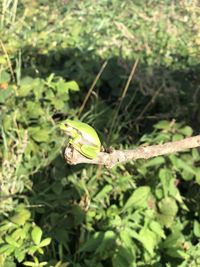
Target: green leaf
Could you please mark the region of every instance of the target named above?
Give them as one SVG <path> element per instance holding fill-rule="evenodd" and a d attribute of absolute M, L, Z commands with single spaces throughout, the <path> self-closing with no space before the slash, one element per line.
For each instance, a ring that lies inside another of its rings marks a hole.
<path fill-rule="evenodd" d="M 143 227 L 139 233 L 139 236 L 140 240 L 142 243 L 144 247 L 150 254 L 151 255 L 153 256 L 155 247 L 157 243 L 156 234 L 149 229 L 145 227 L 144 228 Z"/>
<path fill-rule="evenodd" d="M 196 220 L 194 220 L 194 230 L 193 230 L 196 237 L 200 238 L 200 223 Z"/>
<path fill-rule="evenodd" d="M 42 109 L 40 104 L 38 103 L 33 102 L 29 101 L 27 101 L 27 114 L 29 118 L 34 119 L 38 118 L 38 117 L 43 115 L 44 113 L 43 109 Z"/>
<path fill-rule="evenodd" d="M 137 188 L 129 198 L 126 203 L 123 209 L 124 210 L 126 210 L 130 208 L 145 208 L 147 205 L 147 201 L 150 195 L 150 187 L 146 186 L 142 186 L 138 188 Z"/>
<path fill-rule="evenodd" d="M 170 171 L 167 169 L 161 169 L 159 172 L 159 177 L 161 181 L 163 189 L 164 195 L 166 198 L 168 195 L 169 188 L 171 177 L 172 179 L 172 175 L 171 171 Z"/>
<path fill-rule="evenodd" d="M 172 142 L 181 140 L 185 137 L 181 134 L 175 134 L 172 136 L 172 141 L 174 141 Z"/>
<path fill-rule="evenodd" d="M 128 232 L 126 228 L 125 230 L 120 231 L 120 238 L 123 243 L 123 245 L 125 245 L 127 247 L 131 248 L 133 246 L 133 242 L 131 236 L 129 234 L 129 230 Z"/>
<path fill-rule="evenodd" d="M 13 89 L 12 91 L 11 87 L 9 87 L 5 90 L 0 90 L 0 103 L 4 104 L 6 100 L 10 97 L 11 97 L 12 93 L 13 95 Z"/>
<path fill-rule="evenodd" d="M 41 240 L 42 235 L 42 231 L 40 227 L 36 226 L 35 226 L 32 231 L 31 234 L 33 242 L 37 245 L 39 245 L 39 244 Z"/>
<path fill-rule="evenodd" d="M 192 128 L 188 126 L 186 126 L 182 128 L 177 131 L 179 132 L 186 136 L 192 136 L 193 132 Z"/>
<path fill-rule="evenodd" d="M 104 232 L 95 232 L 84 244 L 80 247 L 79 252 L 87 252 L 94 251 L 98 248 L 99 244 L 101 244 L 102 241 L 104 236 L 103 233 Z"/>
<path fill-rule="evenodd" d="M 159 121 L 156 125 L 155 123 L 154 127 L 155 129 L 168 130 L 171 128 L 171 122 L 164 120 Z"/>
<path fill-rule="evenodd" d="M 40 244 L 39 243 L 39 247 L 49 246 L 48 245 L 50 244 L 51 240 L 51 238 L 47 238 L 43 240 L 42 240 Z"/>
<path fill-rule="evenodd" d="M 27 220 L 29 219 L 31 215 L 29 211 L 25 209 L 22 209 L 18 211 L 15 215 L 10 218 L 11 222 L 12 222 L 19 225 L 24 225 Z"/>
<path fill-rule="evenodd" d="M 144 167 L 149 167 L 158 166 L 165 163 L 165 161 L 164 157 L 156 157 L 150 160 L 148 160 L 148 162 L 144 164 Z"/>
<path fill-rule="evenodd" d="M 96 195 L 94 199 L 97 200 L 103 200 L 103 197 L 104 199 L 107 195 L 108 197 L 109 192 L 112 191 L 113 188 L 112 185 L 105 185 L 101 191 Z"/>
<path fill-rule="evenodd" d="M 156 221 L 152 221 L 149 225 L 149 228 L 160 237 L 162 238 L 166 238 L 164 231 L 161 225 L 157 222 Z"/>
<path fill-rule="evenodd" d="M 112 266 L 115 267 L 125 267 L 129 266 L 127 261 L 126 258 L 119 254 L 114 254 L 112 258 Z"/>
<path fill-rule="evenodd" d="M 49 138 L 49 129 L 46 129 L 48 128 L 43 129 L 39 127 L 29 127 L 28 130 L 30 135 L 35 141 L 40 142 L 47 142 L 47 141 Z"/>
<path fill-rule="evenodd" d="M 44 261 L 39 263 L 30 261 L 27 261 L 23 262 L 23 265 L 27 266 L 31 266 L 35 267 L 44 266 L 48 264 L 48 262 Z"/>
<path fill-rule="evenodd" d="M 200 167 L 196 167 L 196 171 L 195 178 L 196 182 L 200 185 Z"/>
<path fill-rule="evenodd" d="M 192 174 L 195 174 L 195 170 L 188 164 L 187 163 L 187 162 L 182 160 L 174 155 L 170 155 L 169 158 L 172 163 L 174 166 L 175 167 L 179 170 L 182 170 L 180 171 L 184 170 Z"/>
<path fill-rule="evenodd" d="M 184 241 L 184 237 L 182 233 L 180 231 L 176 231 L 172 233 L 168 236 L 167 237 L 162 244 L 162 247 L 165 248 L 174 248 L 172 249 L 178 248 L 182 248 L 182 245 Z"/>
<path fill-rule="evenodd" d="M 116 233 L 114 231 L 110 230 L 109 230 L 104 233 L 103 232 L 103 237 L 102 241 L 99 245 L 95 252 L 100 254 L 104 253 L 109 250 L 112 249 L 115 244 L 116 237 Z"/>
<path fill-rule="evenodd" d="M 27 261 L 26 261 L 22 263 L 24 264 L 22 265 L 29 266 L 38 267 L 38 263 Z"/>
<path fill-rule="evenodd" d="M 200 155 L 198 151 L 198 149 L 194 148 L 192 150 L 192 156 L 195 161 L 199 160 L 200 159 Z"/>
<path fill-rule="evenodd" d="M 16 249 L 14 253 L 15 256 L 18 262 L 22 262 L 24 260 L 25 256 L 25 251 L 23 251 L 20 249 Z"/>
<path fill-rule="evenodd" d="M 16 242 L 12 237 L 7 235 L 5 238 L 6 242 L 11 245 L 18 248 L 20 247 L 19 243 Z"/>
<path fill-rule="evenodd" d="M 8 255 L 10 255 L 15 249 L 15 247 L 9 244 L 4 244 L 6 245 L 2 245 L 0 248 L 0 255 L 4 254 L 4 253 Z"/>
<path fill-rule="evenodd" d="M 74 91 L 79 91 L 80 90 L 78 84 L 74 81 L 68 81 L 70 82 L 66 82 L 65 85 L 67 89 Z"/>
<path fill-rule="evenodd" d="M 9 73 L 5 71 L 0 71 L 0 83 L 8 83 L 9 82 L 11 78 Z"/>
<path fill-rule="evenodd" d="M 166 197 L 160 201 L 158 205 L 159 209 L 159 213 L 157 214 L 158 218 L 162 224 L 166 226 L 166 227 L 170 227 L 174 221 L 174 217 L 175 217 L 178 211 L 178 207 L 175 200 L 174 199 L 170 197 Z"/>
<path fill-rule="evenodd" d="M 19 96 L 24 97 L 28 95 L 32 90 L 33 92 L 33 85 L 32 85 L 34 80 L 35 79 L 33 79 L 30 77 L 26 77 L 22 79 L 21 79 L 19 91 L 18 94 L 19 92 Z"/>

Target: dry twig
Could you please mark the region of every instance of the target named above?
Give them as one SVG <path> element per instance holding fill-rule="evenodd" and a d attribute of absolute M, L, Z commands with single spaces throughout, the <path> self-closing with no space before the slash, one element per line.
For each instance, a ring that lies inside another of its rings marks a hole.
<path fill-rule="evenodd" d="M 124 163 L 129 161 L 133 161 L 139 159 L 146 159 L 151 158 L 157 156 L 183 151 L 187 149 L 198 147 L 200 146 L 200 135 L 197 136 L 186 138 L 180 141 L 170 142 L 164 144 L 158 145 L 154 145 L 145 147 L 141 146 L 133 150 L 115 150 L 111 153 L 100 152 L 97 157 L 98 158 L 93 159 L 89 159 L 85 157 L 71 147 L 66 147 L 64 152 L 64 156 L 67 163 L 74 165 L 82 163 L 96 164 L 100 165 L 104 165 L 108 168 L 111 168 L 120 163 Z"/>

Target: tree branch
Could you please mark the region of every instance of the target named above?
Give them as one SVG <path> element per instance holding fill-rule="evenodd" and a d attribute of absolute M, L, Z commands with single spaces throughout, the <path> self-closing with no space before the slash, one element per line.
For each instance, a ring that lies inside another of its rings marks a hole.
<path fill-rule="evenodd" d="M 98 153 L 97 158 L 93 159 L 89 159 L 80 154 L 77 150 L 70 146 L 65 148 L 64 155 L 66 162 L 72 165 L 83 163 L 95 164 L 102 165 L 106 166 L 107 168 L 111 168 L 117 164 L 135 160 L 140 159 L 146 159 L 154 157 L 161 155 L 164 155 L 173 153 L 183 151 L 187 149 L 198 147 L 200 146 L 200 135 L 197 136 L 186 138 L 182 140 L 173 142 L 169 142 L 164 144 L 148 146 L 146 147 L 142 146 L 137 148 L 133 150 L 115 150 L 110 153 L 102 152 Z"/>

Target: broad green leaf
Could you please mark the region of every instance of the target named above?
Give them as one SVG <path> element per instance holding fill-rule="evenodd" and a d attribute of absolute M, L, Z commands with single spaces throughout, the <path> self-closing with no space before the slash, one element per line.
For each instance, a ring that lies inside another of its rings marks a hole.
<path fill-rule="evenodd" d="M 38 247 L 37 249 L 37 253 L 38 251 L 42 256 L 44 254 L 44 250 L 40 247 Z"/>
<path fill-rule="evenodd" d="M 29 127 L 29 129 L 28 130 L 30 135 L 35 141 L 40 142 L 47 142 L 47 141 L 49 138 L 49 129 L 47 128 L 43 129 L 39 127 Z"/>
<path fill-rule="evenodd" d="M 52 105 L 54 105 L 54 107 L 58 110 L 62 110 L 64 108 L 65 104 L 64 100 L 63 102 L 64 98 L 62 96 L 62 99 L 59 99 L 55 98 L 51 100 Z"/>
<path fill-rule="evenodd" d="M 18 248 L 19 247 L 20 247 L 19 243 L 18 243 L 14 240 L 15 239 L 10 236 L 8 234 L 5 238 L 6 242 L 11 245 Z"/>
<path fill-rule="evenodd" d="M 181 160 L 181 159 L 174 155 L 170 155 L 169 158 L 174 166 L 175 167 L 179 170 L 184 170 L 194 175 L 195 174 L 195 170 L 185 161 Z"/>
<path fill-rule="evenodd" d="M 195 174 L 195 170 L 186 162 L 180 159 L 178 159 L 178 167 L 181 168 L 186 171 L 192 174 Z"/>
<path fill-rule="evenodd" d="M 12 222 L 19 225 L 24 225 L 26 221 L 30 218 L 31 215 L 29 211 L 25 209 L 21 209 L 23 210 L 20 210 L 10 218 L 11 222 Z"/>
<path fill-rule="evenodd" d="M 195 178 L 196 182 L 200 185 L 200 167 L 196 167 L 196 171 Z"/>
<path fill-rule="evenodd" d="M 196 237 L 200 238 L 200 223 L 196 220 L 194 220 L 194 230 L 193 230 Z"/>
<path fill-rule="evenodd" d="M 11 87 L 9 87 L 5 90 L 0 90 L 0 103 L 4 104 L 7 99 L 13 94 L 13 89 L 12 91 Z"/>
<path fill-rule="evenodd" d="M 16 239 L 14 240 L 23 239 L 24 235 L 24 229 L 23 228 L 19 228 L 17 229 L 13 232 L 11 236 L 12 236 L 12 238 Z"/>
<path fill-rule="evenodd" d="M 186 126 L 178 130 L 178 132 L 184 134 L 186 136 L 192 136 L 193 132 L 192 128 L 190 126 Z"/>
<path fill-rule="evenodd" d="M 160 169 L 159 173 L 159 177 L 161 181 L 163 189 L 164 195 L 166 198 L 168 195 L 169 188 L 171 177 L 172 179 L 172 175 L 171 171 L 170 171 L 167 169 Z"/>
<path fill-rule="evenodd" d="M 118 254 L 114 254 L 114 256 L 112 258 L 112 266 L 115 267 L 125 267 L 129 266 L 125 256 L 123 257 L 122 255 Z"/>
<path fill-rule="evenodd" d="M 36 246 L 32 246 L 30 247 L 29 247 L 27 251 L 28 251 L 28 254 L 33 255 L 35 255 L 33 254 L 37 251 L 38 247 Z"/>
<path fill-rule="evenodd" d="M 42 235 L 42 231 L 40 227 L 36 226 L 35 225 L 31 233 L 32 238 L 33 242 L 37 245 L 39 245 L 39 244 L 41 240 Z"/>
<path fill-rule="evenodd" d="M 38 263 L 27 261 L 26 261 L 22 263 L 24 264 L 22 265 L 27 266 L 32 266 L 33 267 L 38 266 Z"/>
<path fill-rule="evenodd" d="M 44 266 L 48 264 L 48 262 L 39 262 L 41 263 L 34 262 L 27 261 L 23 262 L 23 265 L 28 266 L 36 267 L 40 266 Z"/>
<path fill-rule="evenodd" d="M 19 94 L 19 96 L 24 97 L 28 95 L 32 90 L 33 92 L 33 88 L 34 88 L 32 84 L 33 84 L 34 79 L 33 79 L 30 77 L 26 77 L 22 79 L 21 79 L 20 83 L 20 87 L 18 92 Z"/>
<path fill-rule="evenodd" d="M 29 101 L 27 103 L 27 116 L 32 119 L 34 119 L 38 118 L 38 117 L 43 115 L 44 113 L 43 109 L 42 109 L 40 104 L 38 103 L 33 102 Z"/>
<path fill-rule="evenodd" d="M 165 248 L 182 248 L 182 245 L 184 241 L 184 237 L 182 233 L 180 231 L 176 231 L 174 232 L 173 232 L 168 236 L 167 237 L 162 244 L 162 247 Z"/>
<path fill-rule="evenodd" d="M 123 245 L 125 245 L 127 247 L 131 247 L 133 246 L 133 242 L 131 236 L 129 234 L 129 230 L 128 232 L 126 228 L 125 230 L 120 231 L 120 238 L 123 243 Z"/>
<path fill-rule="evenodd" d="M 138 188 L 137 188 L 129 198 L 126 203 L 123 209 L 124 210 L 126 210 L 130 208 L 145 208 L 147 205 L 147 201 L 150 195 L 150 187 L 146 186 L 142 186 Z"/>
<path fill-rule="evenodd" d="M 156 234 L 149 229 L 145 227 L 144 228 L 143 227 L 139 233 L 139 236 L 140 240 L 142 243 L 144 247 L 150 254 L 151 255 L 155 254 L 154 253 L 154 250 L 157 243 L 157 241 Z"/>
<path fill-rule="evenodd" d="M 162 120 L 160 121 L 156 124 L 154 126 L 155 129 L 168 130 L 171 128 L 171 122 L 170 121 Z"/>
<path fill-rule="evenodd" d="M 48 246 L 51 242 L 51 238 L 47 238 L 43 240 L 42 240 L 40 244 L 39 243 L 39 247 L 41 247 Z"/>
<path fill-rule="evenodd" d="M 0 248 L 0 255 L 6 253 L 8 255 L 10 255 L 15 249 L 15 247 L 9 244 L 4 244 L 6 245 L 1 245 Z"/>
<path fill-rule="evenodd" d="M 174 141 L 172 142 L 181 140 L 185 137 L 181 134 L 175 134 L 172 136 L 172 141 Z"/>
<path fill-rule="evenodd" d="M 60 95 L 67 94 L 69 90 L 75 91 L 79 91 L 79 89 L 78 84 L 74 81 L 66 82 L 62 79 L 61 79 L 57 82 L 56 86 L 57 90 L 57 94 L 58 96 Z"/>
<path fill-rule="evenodd" d="M 96 195 L 94 199 L 97 200 L 103 200 L 103 197 L 104 199 L 107 195 L 108 197 L 109 192 L 112 191 L 113 188 L 112 185 L 105 185 L 101 191 Z"/>
<path fill-rule="evenodd" d="M 148 162 L 144 164 L 144 167 L 149 167 L 158 166 L 165 163 L 165 161 L 164 157 L 156 157 L 150 160 L 148 160 Z"/>
<path fill-rule="evenodd" d="M 157 214 L 158 218 L 162 224 L 166 226 L 166 227 L 170 227 L 174 221 L 174 217 L 175 217 L 178 211 L 178 207 L 175 200 L 174 199 L 170 197 L 167 197 L 163 199 L 158 203 L 159 209 L 159 213 Z"/>
<path fill-rule="evenodd" d="M 121 246 L 119 247 L 118 247 L 115 253 L 112 258 L 112 266 L 115 267 L 123 267 L 134 266 L 132 265 L 135 260 L 135 256 L 129 248 L 126 248 Z"/>
<path fill-rule="evenodd" d="M 68 81 L 70 82 L 66 82 L 65 85 L 67 89 L 74 91 L 79 91 L 80 90 L 78 84 L 74 81 Z"/>
<path fill-rule="evenodd" d="M 165 253 L 171 257 L 175 258 L 188 259 L 190 256 L 186 253 L 188 252 L 184 252 L 182 248 L 178 249 L 171 248 L 167 249 Z M 196 266 L 195 266 L 193 267 L 198 267 Z"/>
<path fill-rule="evenodd" d="M 22 250 L 22 248 L 18 249 L 16 249 L 14 253 L 16 258 L 18 262 L 22 262 L 24 260 L 25 256 L 25 251 Z"/>
<path fill-rule="evenodd" d="M 84 244 L 80 247 L 79 252 L 86 252 L 95 251 L 101 243 L 103 240 L 103 232 L 95 232 Z"/>
<path fill-rule="evenodd" d="M 154 221 L 153 221 L 149 224 L 149 228 L 160 237 L 163 238 L 165 238 L 166 237 L 164 231 L 162 227 L 158 222 Z"/>
<path fill-rule="evenodd" d="M 99 252 L 100 254 L 104 253 L 109 250 L 112 249 L 115 244 L 116 238 L 116 234 L 115 232 L 111 230 L 107 230 L 104 234 L 103 232 L 103 238 L 101 243 L 99 243 L 99 245 L 95 252 L 96 253 L 98 254 Z"/>
<path fill-rule="evenodd" d="M 5 71 L 0 71 L 0 83 L 8 83 L 9 82 L 11 78 L 9 73 Z"/>
<path fill-rule="evenodd" d="M 195 161 L 200 159 L 200 155 L 198 151 L 198 149 L 194 148 L 192 150 L 192 156 Z"/>

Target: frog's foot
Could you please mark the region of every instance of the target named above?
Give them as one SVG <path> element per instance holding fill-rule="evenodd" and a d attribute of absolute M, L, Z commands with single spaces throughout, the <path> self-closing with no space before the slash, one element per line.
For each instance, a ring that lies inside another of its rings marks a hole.
<path fill-rule="evenodd" d="M 108 148 L 104 148 L 104 152 L 108 153 L 109 154 L 113 153 L 114 152 L 114 148 L 112 147 L 106 147 Z"/>
<path fill-rule="evenodd" d="M 92 147 L 87 145 L 82 145 L 80 149 L 81 149 L 81 154 L 90 159 L 93 159 L 97 157 L 97 152 L 98 154 L 99 150 L 94 148 L 90 148 Z"/>
<path fill-rule="evenodd" d="M 105 152 L 105 147 L 103 146 L 101 146 L 100 152 Z"/>

